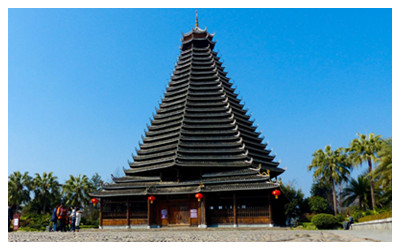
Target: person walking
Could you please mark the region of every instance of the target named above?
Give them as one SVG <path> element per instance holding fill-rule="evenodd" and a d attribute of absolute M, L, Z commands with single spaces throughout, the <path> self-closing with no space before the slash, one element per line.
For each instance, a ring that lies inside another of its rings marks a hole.
<path fill-rule="evenodd" d="M 70 209 L 71 210 L 69 218 L 70 216 L 71 218 L 71 231 L 74 232 L 75 232 L 76 215 L 76 211 L 75 207 L 71 206 Z"/>
<path fill-rule="evenodd" d="M 75 222 L 76 232 L 79 232 L 80 227 L 79 227 L 81 219 L 82 212 L 81 212 L 80 208 L 77 208 L 76 211 L 76 220 Z"/>
<path fill-rule="evenodd" d="M 53 223 L 53 227 L 52 231 L 55 232 L 57 231 L 57 225 L 58 221 L 57 216 L 57 208 L 58 207 L 54 208 L 52 215 L 51 220 Z"/>

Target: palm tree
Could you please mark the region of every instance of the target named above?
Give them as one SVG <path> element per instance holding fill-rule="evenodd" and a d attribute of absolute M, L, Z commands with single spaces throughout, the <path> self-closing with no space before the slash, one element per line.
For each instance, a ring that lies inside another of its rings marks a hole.
<path fill-rule="evenodd" d="M 37 172 L 34 179 L 33 180 L 33 189 L 35 194 L 35 198 L 36 202 L 40 202 L 42 206 L 42 212 L 44 213 L 47 211 L 49 211 L 50 205 L 54 203 L 54 201 L 58 195 L 59 191 L 60 185 L 57 180 L 57 176 L 53 176 L 53 172 L 48 173 L 44 172 L 41 177 Z"/>
<path fill-rule="evenodd" d="M 381 186 L 383 189 L 391 191 L 392 187 L 392 138 L 385 140 L 380 151 L 377 152 L 378 160 L 379 164 L 378 165 L 373 171 L 373 176 L 378 177 L 377 185 Z"/>
<path fill-rule="evenodd" d="M 70 179 L 68 179 L 65 183 L 63 187 L 63 192 L 65 196 L 66 202 L 67 203 L 73 206 L 80 206 L 89 202 L 90 198 L 89 194 L 92 187 L 91 183 L 86 175 L 81 176 L 79 173 L 79 176 L 75 177 L 71 175 L 70 174 Z"/>
<path fill-rule="evenodd" d="M 368 162 L 368 172 L 370 176 L 369 181 L 370 179 L 370 187 L 372 208 L 374 211 L 376 207 L 376 203 L 374 187 L 374 176 L 372 172 L 372 162 L 378 162 L 377 152 L 381 149 L 383 142 L 380 135 L 376 135 L 371 132 L 368 136 L 358 133 L 357 133 L 360 138 L 355 139 L 350 143 L 350 147 L 346 151 L 350 153 L 350 157 L 354 166 L 360 165 L 361 166 L 363 162 Z"/>
<path fill-rule="evenodd" d="M 31 183 L 31 179 L 33 179 L 28 175 L 28 171 L 23 174 L 22 174 L 18 171 L 16 171 L 11 174 L 8 178 L 8 201 L 10 205 L 14 205 L 16 206 L 16 210 L 18 210 L 20 205 L 30 200 Z"/>
<path fill-rule="evenodd" d="M 336 196 L 335 185 L 347 180 L 347 177 L 350 173 L 350 169 L 351 165 L 346 154 L 344 154 L 343 149 L 339 148 L 333 151 L 329 145 L 325 147 L 325 152 L 321 149 L 314 152 L 313 157 L 312 163 L 308 167 L 309 171 L 315 168 L 315 171 L 313 175 L 314 179 L 323 179 L 323 181 L 329 182 L 332 190 L 334 213 L 336 216 L 337 212 L 337 200 Z"/>
<path fill-rule="evenodd" d="M 345 199 L 344 200 L 344 205 L 348 206 L 358 200 L 359 207 L 363 210 L 365 211 L 371 198 L 369 190 L 369 182 L 368 178 L 364 175 L 360 175 L 357 179 L 351 179 L 348 184 L 344 189 L 342 193 Z"/>

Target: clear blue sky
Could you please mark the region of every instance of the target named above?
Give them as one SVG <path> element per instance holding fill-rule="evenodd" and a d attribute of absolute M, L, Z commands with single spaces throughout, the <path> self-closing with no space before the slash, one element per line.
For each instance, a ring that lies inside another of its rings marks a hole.
<path fill-rule="evenodd" d="M 122 174 L 122 167 L 128 168 L 127 161 L 134 150 L 155 107 L 160 100 L 171 75 L 179 52 L 181 33 L 190 31 L 194 25 L 195 9 L 10 9 L 8 21 L 8 173 L 15 171 L 27 171 L 31 174 L 53 171 L 62 183 L 71 175 L 85 174 L 91 177 L 96 171 L 106 180 L 110 180 L 110 174 Z M 287 166 L 287 170 L 282 176 L 284 182 L 291 182 L 308 196 L 312 181 L 312 173 L 307 171 L 314 151 L 329 144 L 333 147 L 347 146 L 357 133 L 375 133 L 389 138 L 392 134 L 392 9 L 198 9 L 200 27 L 215 33 L 216 47 L 228 73 L 263 134 L 283 167 Z"/>

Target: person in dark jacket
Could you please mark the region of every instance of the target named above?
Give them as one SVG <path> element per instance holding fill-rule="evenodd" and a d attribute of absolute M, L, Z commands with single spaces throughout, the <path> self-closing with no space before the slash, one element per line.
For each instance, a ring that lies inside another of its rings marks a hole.
<path fill-rule="evenodd" d="M 12 229 L 10 228 L 13 217 L 13 206 L 9 205 L 8 208 L 8 232 L 12 231 Z"/>
<path fill-rule="evenodd" d="M 54 208 L 52 215 L 51 220 L 53 223 L 53 227 L 52 231 L 55 232 L 57 231 L 57 220 L 58 222 L 57 215 L 57 208 Z"/>

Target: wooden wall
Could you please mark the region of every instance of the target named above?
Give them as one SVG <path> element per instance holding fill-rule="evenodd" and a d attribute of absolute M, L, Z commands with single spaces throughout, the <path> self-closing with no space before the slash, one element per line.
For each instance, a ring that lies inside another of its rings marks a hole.
<path fill-rule="evenodd" d="M 157 196 L 153 204 L 148 204 L 144 197 L 126 199 L 110 200 L 107 202 L 119 210 L 116 212 L 110 211 L 110 207 L 105 209 L 104 206 L 108 206 L 106 201 L 103 205 L 103 210 L 107 212 L 101 218 L 103 226 L 153 225 L 166 226 L 197 226 L 201 224 L 214 225 L 231 225 L 250 224 L 271 224 L 276 223 L 272 218 L 271 214 L 278 213 L 277 208 L 271 209 L 269 203 L 276 203 L 279 201 L 271 200 L 270 191 L 251 192 L 219 193 L 204 194 L 203 201 L 198 202 L 194 195 L 166 196 Z M 205 220 L 201 222 L 201 212 L 200 205 L 205 212 Z M 197 213 L 197 217 L 192 219 L 191 211 L 193 215 Z M 150 224 L 148 220 L 147 215 L 150 215 Z M 151 212 L 148 214 L 148 206 Z M 121 210 L 124 207 L 125 211 Z"/>

